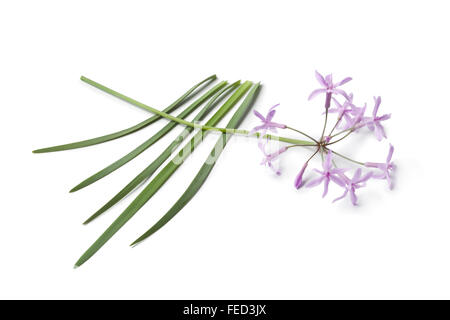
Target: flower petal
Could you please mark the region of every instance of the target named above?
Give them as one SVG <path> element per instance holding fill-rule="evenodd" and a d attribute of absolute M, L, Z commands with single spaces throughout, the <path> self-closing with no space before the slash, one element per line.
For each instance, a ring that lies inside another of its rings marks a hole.
<path fill-rule="evenodd" d="M 355 173 L 351 181 L 353 182 L 351 183 L 356 183 L 360 177 L 361 176 L 361 172 L 362 172 L 361 168 L 358 168 Z"/>
<path fill-rule="evenodd" d="M 343 194 L 339 197 L 333 200 L 333 203 L 344 198 L 345 198 L 345 197 L 348 193 L 348 189 L 346 189 Z"/>
<path fill-rule="evenodd" d="M 357 181 L 355 182 L 358 183 L 362 183 L 367 181 L 373 176 L 373 172 L 371 171 L 367 173 L 361 178 Z"/>
<path fill-rule="evenodd" d="M 391 161 L 394 150 L 394 147 L 391 143 L 390 146 L 388 154 L 386 161 L 386 163 L 390 163 Z"/>
<path fill-rule="evenodd" d="M 274 105 L 268 110 L 271 111 L 273 110 L 280 105 L 279 103 Z"/>
<path fill-rule="evenodd" d="M 352 78 L 351 77 L 347 77 L 345 78 L 336 84 L 335 87 L 341 86 L 346 83 L 352 80 Z"/>
<path fill-rule="evenodd" d="M 274 116 L 276 112 L 276 110 L 271 110 L 267 113 L 266 117 L 265 122 L 270 122 Z"/>
<path fill-rule="evenodd" d="M 327 87 L 327 84 L 323 76 L 316 70 L 315 72 L 315 76 L 317 80 L 323 87 Z"/>
<path fill-rule="evenodd" d="M 373 118 L 365 118 L 365 120 L 364 120 L 367 127 L 370 131 L 374 131 L 375 128 L 374 123 L 372 119 Z"/>
<path fill-rule="evenodd" d="M 267 123 L 267 125 L 268 127 L 277 128 L 285 129 L 286 127 L 286 125 L 278 123 L 272 122 L 271 122 Z"/>
<path fill-rule="evenodd" d="M 281 171 L 279 169 L 275 168 L 271 162 L 269 162 L 268 165 L 275 173 L 277 175 L 281 175 Z"/>
<path fill-rule="evenodd" d="M 321 183 L 325 178 L 326 177 L 322 176 L 321 177 L 314 179 L 308 182 L 308 183 L 304 186 L 309 188 L 314 187 L 320 185 Z"/>
<path fill-rule="evenodd" d="M 308 98 L 308 100 L 310 100 L 317 96 L 318 94 L 326 92 L 326 89 L 317 89 L 313 91 Z"/>
<path fill-rule="evenodd" d="M 386 138 L 386 135 L 383 127 L 379 122 L 375 122 L 375 132 L 376 138 L 380 141 L 384 138 L 382 137 Z"/>
<path fill-rule="evenodd" d="M 387 177 L 385 172 L 383 171 L 384 172 L 377 173 L 373 173 L 371 177 L 374 179 L 386 179 Z"/>
<path fill-rule="evenodd" d="M 357 205 L 357 197 L 355 193 L 355 190 L 352 188 L 350 191 L 350 196 L 352 204 L 355 206 Z"/>
<path fill-rule="evenodd" d="M 322 195 L 322 197 L 325 197 L 327 195 L 328 191 L 329 184 L 330 180 L 330 178 L 326 177 L 325 176 L 324 183 L 324 191 Z"/>
<path fill-rule="evenodd" d="M 261 119 L 261 121 L 265 122 L 265 120 L 264 116 L 260 113 L 258 111 L 254 110 L 253 112 L 257 117 Z"/>
<path fill-rule="evenodd" d="M 388 183 L 389 189 L 392 190 L 393 188 L 393 184 L 392 179 L 388 172 L 386 172 L 386 179 Z"/>
<path fill-rule="evenodd" d="M 384 165 L 384 164 L 381 163 L 367 162 L 364 164 L 366 167 L 377 168 L 382 169 Z"/>
<path fill-rule="evenodd" d="M 331 150 L 329 150 L 323 163 L 322 164 L 324 171 L 327 172 L 332 168 L 332 154 Z"/>
<path fill-rule="evenodd" d="M 374 97 L 375 104 L 374 106 L 373 113 L 373 117 L 376 117 L 377 112 L 379 107 L 381 103 L 381 98 L 379 95 L 378 97 Z"/>
<path fill-rule="evenodd" d="M 345 91 L 341 89 L 334 88 L 332 91 L 333 93 L 342 95 L 344 98 L 348 100 L 349 98 L 349 97 Z"/>
<path fill-rule="evenodd" d="M 344 180 L 335 175 L 330 175 L 330 179 L 337 184 L 342 187 L 345 187 L 346 184 Z"/>
<path fill-rule="evenodd" d="M 385 114 L 379 117 L 377 117 L 378 122 L 379 121 L 383 121 L 387 120 L 391 118 L 391 114 Z"/>
<path fill-rule="evenodd" d="M 306 162 L 303 166 L 298 174 L 295 179 L 294 184 L 295 188 L 298 189 L 301 187 L 303 179 L 302 180 L 304 172 L 308 164 L 308 162 Z"/>

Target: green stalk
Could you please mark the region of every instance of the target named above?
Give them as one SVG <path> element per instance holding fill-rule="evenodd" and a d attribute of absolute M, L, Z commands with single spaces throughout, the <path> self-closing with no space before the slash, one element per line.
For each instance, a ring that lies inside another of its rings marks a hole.
<path fill-rule="evenodd" d="M 93 256 L 115 233 L 133 217 L 136 213 L 162 186 L 181 165 L 184 161 L 202 140 L 202 137 L 207 133 L 203 131 L 199 131 L 178 154 L 174 160 L 167 162 L 167 164 L 125 210 L 110 226 L 92 245 L 80 258 L 76 263 L 75 267 L 80 266 Z M 238 101 L 248 90 L 253 83 L 246 81 L 225 103 L 209 120 L 206 124 L 208 126 L 214 126 L 227 114 Z"/>
<path fill-rule="evenodd" d="M 147 179 L 164 163 L 182 142 L 194 129 L 193 127 L 186 127 L 180 135 L 149 165 L 121 190 L 110 200 L 84 222 L 84 224 L 87 224 L 109 209 L 126 196 Z M 231 92 L 240 85 L 240 81 L 238 81 L 222 89 L 212 97 L 208 103 L 196 116 L 193 121 L 195 122 L 202 121 L 207 114 L 214 108 L 216 104 L 222 100 L 227 94 Z"/>
<path fill-rule="evenodd" d="M 74 192 L 79 190 L 103 178 L 121 167 L 142 153 L 172 130 L 178 123 L 177 122 L 171 121 L 154 135 L 140 145 L 124 156 L 86 179 L 69 191 Z M 179 114 L 179 118 L 183 119 L 190 115 L 195 110 L 217 92 L 227 85 L 227 81 L 223 81 L 212 88 Z"/>
<path fill-rule="evenodd" d="M 355 160 L 339 153 L 328 148 L 324 148 L 327 150 L 331 150 L 330 151 L 338 156 L 343 158 L 349 161 L 357 164 L 363 166 L 365 166 L 365 163 L 358 161 Z"/>
<path fill-rule="evenodd" d="M 245 130 L 231 129 L 223 128 L 219 128 L 209 125 L 202 125 L 193 123 L 173 116 L 163 111 L 160 111 L 156 109 L 146 105 L 136 100 L 126 96 L 94 81 L 86 78 L 82 79 L 89 84 L 101 90 L 114 96 L 127 102 L 147 110 L 160 116 L 187 126 L 204 130 L 218 131 L 224 133 L 245 135 L 249 136 L 249 131 Z M 301 140 L 288 138 L 271 135 L 265 135 L 264 137 L 271 140 L 277 140 L 289 143 L 310 146 L 308 145 L 314 146 L 317 144 L 312 142 Z M 251 136 L 260 137 L 260 133 L 256 133 Z"/>
<path fill-rule="evenodd" d="M 222 133 L 215 146 L 212 150 L 209 156 L 191 183 L 183 194 L 163 217 L 146 232 L 131 244 L 133 246 L 147 238 L 157 231 L 170 221 L 195 195 L 199 190 L 209 175 L 227 143 L 232 135 Z M 240 107 L 226 126 L 228 128 L 234 128 L 238 127 L 249 111 L 257 95 L 260 85 L 259 83 L 253 86 L 253 87 Z"/>
<path fill-rule="evenodd" d="M 33 153 L 43 153 L 60 151 L 81 148 L 106 142 L 120 138 L 138 131 L 146 127 L 160 119 L 162 116 L 154 115 L 146 120 L 126 129 L 117 132 L 94 138 L 76 142 L 50 147 L 34 150 Z M 168 113 L 173 111 L 189 100 L 205 87 L 206 87 L 216 79 L 216 75 L 212 75 L 195 85 L 173 103 L 163 110 L 163 111 Z M 86 78 L 82 76 L 81 79 L 83 82 Z"/>

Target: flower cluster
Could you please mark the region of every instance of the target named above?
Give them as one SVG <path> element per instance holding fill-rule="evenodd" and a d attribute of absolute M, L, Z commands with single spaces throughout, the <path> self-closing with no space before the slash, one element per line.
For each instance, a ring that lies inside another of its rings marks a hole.
<path fill-rule="evenodd" d="M 325 120 L 321 137 L 317 139 L 297 129 L 273 121 L 277 105 L 271 107 L 265 117 L 255 110 L 255 114 L 263 123 L 255 127 L 250 132 L 251 135 L 257 132 L 259 137 L 258 145 L 264 155 L 262 163 L 274 170 L 276 174 L 280 174 L 274 163 L 281 154 L 294 147 L 304 147 L 312 149 L 312 154 L 303 164 L 294 181 L 294 186 L 298 189 L 304 186 L 308 188 L 315 187 L 323 184 L 323 197 L 327 196 L 330 181 L 344 190 L 343 194 L 334 200 L 334 202 L 349 196 L 352 204 L 357 205 L 356 190 L 366 186 L 366 183 L 372 179 L 385 179 L 390 189 L 393 189 L 392 174 L 395 167 L 392 161 L 394 147 L 390 143 L 386 162 L 382 163 L 357 161 L 339 153 L 334 150 L 334 145 L 361 129 L 366 128 L 374 133 L 376 139 L 380 141 L 387 138 L 385 130 L 382 123 L 391 118 L 390 114 L 378 115 L 382 97 L 374 97 L 374 107 L 371 115 L 366 115 L 367 104 L 356 106 L 353 100 L 353 94 L 339 88 L 353 79 L 349 77 L 333 84 L 333 78 L 331 74 L 323 76 L 316 71 L 315 76 L 321 87 L 313 91 L 307 100 L 310 100 L 322 94 L 325 94 L 325 105 L 324 110 Z M 292 143 L 292 139 L 288 140 L 292 145 L 284 146 L 274 153 L 266 153 L 266 147 L 271 137 L 267 134 L 268 130 L 276 133 L 277 129 L 289 129 L 306 137 L 311 141 L 295 140 L 300 143 Z M 303 177 L 310 160 L 320 154 L 322 158 L 322 169 L 313 169 L 319 176 L 305 183 Z M 339 157 L 361 166 L 356 169 L 351 178 L 349 174 L 350 168 L 338 168 L 333 157 Z M 325 135 L 329 114 L 336 114 L 337 118 L 335 123 L 329 133 Z M 366 169 L 364 174 L 362 168 Z"/>

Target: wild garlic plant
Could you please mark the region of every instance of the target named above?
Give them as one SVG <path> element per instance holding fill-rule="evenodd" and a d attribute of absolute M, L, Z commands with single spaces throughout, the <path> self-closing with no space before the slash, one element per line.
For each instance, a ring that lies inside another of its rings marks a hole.
<path fill-rule="evenodd" d="M 340 87 L 352 80 L 349 76 L 334 84 L 331 73 L 325 77 L 316 71 L 315 76 L 321 87 L 313 91 L 307 100 L 310 100 L 318 96 L 323 95 L 325 99 L 324 110 L 324 123 L 321 136 L 317 139 L 301 131 L 274 121 L 277 105 L 270 108 L 265 116 L 255 110 L 254 114 L 263 122 L 251 130 L 250 134 L 259 132 L 258 146 L 264 154 L 261 164 L 269 166 L 278 176 L 281 172 L 274 163 L 282 154 L 295 147 L 313 147 L 312 153 L 303 164 L 294 180 L 294 186 L 298 189 L 303 186 L 307 188 L 315 187 L 323 184 L 323 190 L 322 197 L 327 196 L 330 182 L 343 189 L 343 194 L 332 202 L 345 198 L 348 194 L 352 204 L 357 205 L 356 190 L 365 186 L 370 179 L 386 179 L 390 189 L 393 189 L 392 174 L 395 166 L 392 161 L 394 147 L 390 143 L 387 157 L 384 163 L 358 161 L 339 153 L 334 150 L 335 145 L 365 127 L 374 133 L 377 140 L 380 141 L 387 137 L 382 123 L 390 118 L 392 114 L 377 115 L 381 102 L 381 97 L 374 97 L 374 107 L 371 115 L 366 117 L 366 105 L 358 108 L 353 102 L 353 94 L 346 92 Z M 276 133 L 278 129 L 292 130 L 309 139 L 312 143 L 304 144 L 292 144 L 282 147 L 275 152 L 269 153 L 265 150 L 270 140 L 267 135 L 268 131 Z M 318 176 L 304 184 L 303 177 L 310 161 L 318 154 L 322 154 L 322 169 L 313 169 Z M 336 156 L 361 166 L 354 172 L 353 176 L 349 177 L 350 168 L 338 168 L 334 160 Z M 336 113 L 337 118 L 330 131 L 325 135 L 330 113 Z M 372 169 L 363 174 L 362 168 Z"/>
<path fill-rule="evenodd" d="M 274 121 L 277 105 L 271 107 L 265 117 L 257 111 L 253 113 L 263 122 L 250 131 L 237 129 L 251 109 L 260 89 L 260 84 L 249 81 L 242 83 L 238 81 L 230 84 L 226 81 L 221 81 L 199 97 L 176 116 L 170 114 L 193 98 L 216 80 L 216 76 L 212 75 L 195 85 L 171 104 L 161 111 L 111 89 L 86 77 L 81 77 L 82 81 L 102 91 L 150 112 L 152 116 L 137 124 L 119 131 L 98 137 L 76 142 L 35 150 L 34 153 L 43 153 L 61 151 L 91 146 L 114 140 L 136 132 L 164 118 L 170 121 L 165 126 L 128 153 L 90 176 L 72 188 L 69 192 L 76 192 L 106 177 L 131 161 L 159 141 L 177 125 L 184 125 L 184 130 L 168 145 L 166 149 L 102 206 L 85 220 L 84 224 L 90 223 L 137 189 L 143 187 L 127 207 L 84 253 L 75 264 L 76 268 L 88 260 L 120 230 L 159 190 L 183 164 L 200 143 L 208 132 L 214 131 L 220 134 L 215 146 L 195 177 L 182 195 L 175 201 L 170 209 L 149 229 L 130 244 L 136 245 L 152 235 L 163 227 L 184 208 L 200 189 L 212 170 L 223 149 L 231 137 L 237 135 L 257 137 L 258 145 L 264 155 L 262 163 L 270 167 L 280 174 L 273 164 L 282 154 L 295 147 L 305 147 L 312 150 L 312 154 L 304 163 L 294 181 L 295 188 L 303 187 L 303 176 L 310 160 L 319 154 L 323 157 L 322 170 L 314 169 L 318 176 L 305 184 L 306 188 L 324 184 L 323 196 L 327 195 L 330 181 L 344 189 L 342 195 L 336 201 L 349 195 L 353 205 L 357 204 L 356 190 L 364 186 L 369 179 L 386 179 L 392 189 L 391 176 L 394 166 L 391 160 L 394 148 L 390 146 L 386 162 L 382 163 L 356 161 L 333 150 L 335 144 L 343 140 L 364 127 L 374 132 L 379 141 L 386 137 L 382 122 L 390 118 L 388 114 L 378 116 L 381 98 L 375 98 L 375 105 L 371 116 L 365 116 L 366 106 L 356 107 L 353 102 L 353 96 L 340 88 L 352 79 L 350 77 L 334 84 L 331 75 L 324 77 L 316 72 L 316 77 L 322 87 L 311 93 L 309 100 L 320 95 L 325 95 L 324 125 L 321 136 L 317 139 L 301 131 Z M 361 168 L 357 169 L 351 178 L 348 175 L 350 170 L 346 168 L 338 168 L 332 160 L 335 155 L 371 170 L 363 174 Z M 309 140 L 303 140 L 273 135 L 278 129 L 292 130 Z M 275 152 L 270 154 L 266 148 L 270 140 L 287 144 Z M 225 128 L 215 127 L 237 104 L 238 106 Z M 327 128 L 328 116 L 333 113 L 337 113 L 337 120 L 329 133 L 325 134 Z M 186 117 L 202 106 L 192 121 L 188 121 Z M 185 139 L 192 134 L 195 135 L 178 151 Z M 205 120 L 216 107 L 214 114 Z M 224 103 L 220 102 L 227 97 Z"/>

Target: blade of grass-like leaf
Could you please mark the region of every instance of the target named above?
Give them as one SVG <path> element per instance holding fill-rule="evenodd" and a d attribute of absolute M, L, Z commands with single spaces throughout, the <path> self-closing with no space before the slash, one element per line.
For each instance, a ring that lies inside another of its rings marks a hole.
<path fill-rule="evenodd" d="M 93 183 L 115 171 L 139 155 L 163 137 L 175 127 L 179 123 L 171 121 L 154 135 L 140 145 L 124 156 L 86 179 L 70 190 L 70 192 L 75 192 Z M 178 118 L 183 119 L 190 115 L 197 108 L 217 92 L 227 85 L 227 81 L 223 81 L 212 88 L 193 103 L 177 116 Z"/>
<path fill-rule="evenodd" d="M 176 157 L 169 162 L 131 203 L 122 213 L 107 229 L 87 250 L 79 259 L 75 264 L 75 267 L 80 266 L 93 256 L 121 227 L 126 224 L 143 205 L 152 197 L 171 176 L 181 165 L 184 161 L 201 141 L 203 137 L 208 131 L 199 131 L 176 156 Z M 247 81 L 238 88 L 238 89 L 207 122 L 207 125 L 212 126 L 219 122 L 225 115 L 238 101 L 248 90 L 253 83 Z"/>
<path fill-rule="evenodd" d="M 142 129 L 162 118 L 158 115 L 154 115 L 146 120 L 126 129 L 113 133 L 98 137 L 77 142 L 71 143 L 50 147 L 34 150 L 33 153 L 43 153 L 61 151 L 79 148 L 81 148 L 98 144 L 117 139 L 133 133 Z M 168 113 L 173 111 L 189 100 L 206 87 L 216 79 L 216 75 L 212 75 L 198 83 L 165 109 L 163 111 Z M 81 80 L 89 83 L 90 80 L 82 76 Z"/>
<path fill-rule="evenodd" d="M 87 224 L 109 209 L 126 196 L 147 179 L 164 163 L 182 142 L 194 129 L 193 127 L 186 127 L 178 137 L 174 139 L 172 143 L 149 165 L 121 190 L 110 200 L 86 220 L 83 224 Z M 212 97 L 208 103 L 196 116 L 193 120 L 195 123 L 203 120 L 204 118 L 214 107 L 218 103 L 231 92 L 241 83 L 238 81 L 222 89 Z"/>
<path fill-rule="evenodd" d="M 146 232 L 131 244 L 131 246 L 135 245 L 149 237 L 165 225 L 193 198 L 206 180 L 231 136 L 230 134 L 222 133 L 211 153 L 191 183 L 183 194 L 162 218 Z M 234 129 L 238 127 L 251 108 L 260 87 L 259 83 L 253 86 L 253 87 L 240 107 L 230 120 L 226 127 Z"/>
<path fill-rule="evenodd" d="M 245 130 L 220 128 L 212 126 L 196 124 L 183 119 L 178 118 L 167 113 L 146 105 L 136 100 L 118 92 L 92 80 L 89 80 L 89 84 L 97 88 L 118 98 L 147 110 L 165 118 L 174 121 L 183 125 L 198 128 L 204 131 L 209 130 L 228 133 L 232 134 L 236 134 L 249 135 L 249 131 Z M 312 141 L 307 141 L 265 134 L 264 137 L 271 140 L 275 139 L 276 140 L 293 144 L 297 144 L 307 146 L 314 146 L 317 144 Z M 255 133 L 251 136 L 260 137 L 260 133 Z"/>

